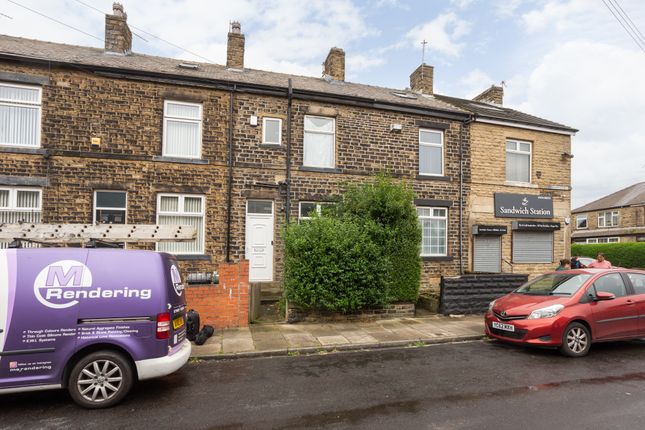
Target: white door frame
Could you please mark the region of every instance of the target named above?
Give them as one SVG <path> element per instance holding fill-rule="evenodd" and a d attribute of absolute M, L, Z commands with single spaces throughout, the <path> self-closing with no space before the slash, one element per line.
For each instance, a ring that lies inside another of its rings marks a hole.
<path fill-rule="evenodd" d="M 275 205 L 273 200 L 267 199 L 256 199 L 250 198 L 246 200 L 245 209 L 246 214 L 245 219 L 245 256 L 249 261 L 249 282 L 272 282 L 274 279 L 274 258 L 273 245 L 274 241 Z M 258 275 L 253 273 L 254 262 L 253 254 L 250 250 L 251 246 L 249 242 L 249 228 L 251 220 L 269 220 L 266 224 L 270 229 L 271 234 L 266 247 L 266 260 L 267 266 L 265 275 Z M 249 201 L 271 202 L 271 214 L 249 213 Z"/>

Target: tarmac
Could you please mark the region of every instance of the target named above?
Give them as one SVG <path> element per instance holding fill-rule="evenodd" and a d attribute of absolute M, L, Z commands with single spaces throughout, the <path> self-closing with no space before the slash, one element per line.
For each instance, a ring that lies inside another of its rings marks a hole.
<path fill-rule="evenodd" d="M 478 340 L 484 338 L 484 324 L 482 315 L 454 316 L 429 315 L 415 318 L 402 318 L 364 322 L 318 323 L 273 323 L 251 324 L 247 327 L 240 328 L 216 329 L 215 333 L 204 345 L 198 346 L 193 344 L 192 357 L 196 359 L 223 359 L 325 353 L 329 352 L 422 346 L 429 344 L 458 342 Z"/>

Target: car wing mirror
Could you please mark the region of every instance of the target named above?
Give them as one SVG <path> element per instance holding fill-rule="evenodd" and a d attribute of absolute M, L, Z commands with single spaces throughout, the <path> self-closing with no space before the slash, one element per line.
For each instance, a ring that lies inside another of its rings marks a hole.
<path fill-rule="evenodd" d="M 611 293 L 605 292 L 597 292 L 595 296 L 596 301 L 610 300 L 615 299 L 615 295 Z"/>

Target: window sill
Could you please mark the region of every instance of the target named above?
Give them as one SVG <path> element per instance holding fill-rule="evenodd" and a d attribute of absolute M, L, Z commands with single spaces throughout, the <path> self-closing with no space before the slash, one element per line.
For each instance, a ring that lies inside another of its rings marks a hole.
<path fill-rule="evenodd" d="M 421 256 L 422 261 L 445 261 L 447 262 L 452 261 L 455 259 L 451 256 Z"/>
<path fill-rule="evenodd" d="M 417 175 L 416 178 L 418 180 L 430 180 L 440 181 L 451 182 L 452 180 L 449 176 L 433 175 Z"/>
<path fill-rule="evenodd" d="M 326 173 L 342 173 L 342 170 L 337 168 L 312 167 L 306 166 L 299 166 L 298 170 L 303 171 L 315 172 Z"/>
<path fill-rule="evenodd" d="M 505 181 L 504 185 L 509 186 L 525 188 L 532 188 L 536 189 L 539 188 L 538 185 L 530 183 L 518 182 L 509 181 Z"/>
<path fill-rule="evenodd" d="M 209 161 L 204 159 L 184 158 L 179 157 L 163 156 L 154 156 L 152 161 L 161 162 L 177 163 L 190 164 L 198 164 L 202 165 L 209 164 Z"/>
<path fill-rule="evenodd" d="M 48 151 L 46 149 L 38 148 L 18 147 L 10 146 L 6 146 L 0 145 L 0 153 L 13 153 L 26 154 L 43 155 L 47 155 Z"/>
<path fill-rule="evenodd" d="M 211 257 L 210 255 L 200 254 L 179 254 L 175 256 L 178 261 L 211 261 Z"/>

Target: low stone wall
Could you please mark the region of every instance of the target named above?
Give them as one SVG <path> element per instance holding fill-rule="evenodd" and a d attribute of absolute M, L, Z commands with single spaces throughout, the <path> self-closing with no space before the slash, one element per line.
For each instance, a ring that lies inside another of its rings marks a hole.
<path fill-rule="evenodd" d="M 347 314 L 318 311 L 308 311 L 294 307 L 288 308 L 287 323 L 308 322 L 335 322 L 362 321 L 360 322 L 415 316 L 415 304 L 411 303 L 396 303 L 377 308 L 367 309 L 357 312 Z"/>
<path fill-rule="evenodd" d="M 443 314 L 471 314 L 484 313 L 488 308 L 489 302 L 512 291 L 528 281 L 528 275 L 518 274 L 472 274 L 458 277 L 443 277 L 441 283 L 441 292 L 439 306 L 439 312 Z"/>

